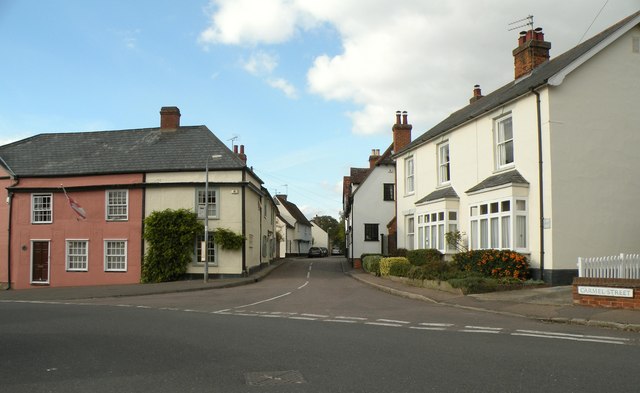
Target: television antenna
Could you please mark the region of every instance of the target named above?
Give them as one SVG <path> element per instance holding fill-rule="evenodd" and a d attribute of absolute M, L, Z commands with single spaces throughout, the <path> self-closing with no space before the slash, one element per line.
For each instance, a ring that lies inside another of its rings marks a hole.
<path fill-rule="evenodd" d="M 239 138 L 237 135 L 234 135 L 233 137 L 227 140 L 227 141 L 231 141 L 231 148 L 233 151 L 233 146 L 235 145 L 235 141 Z"/>
<path fill-rule="evenodd" d="M 512 31 L 518 29 L 528 26 L 528 30 L 533 30 L 534 22 L 534 16 L 532 15 L 528 15 L 528 16 L 522 19 L 512 22 L 508 24 L 508 31 Z"/>

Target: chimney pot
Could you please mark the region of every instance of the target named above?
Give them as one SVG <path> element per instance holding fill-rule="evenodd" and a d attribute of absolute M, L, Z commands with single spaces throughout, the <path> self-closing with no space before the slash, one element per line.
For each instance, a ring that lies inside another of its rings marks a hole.
<path fill-rule="evenodd" d="M 247 160 L 247 157 L 244 150 L 244 145 L 240 145 L 240 151 L 238 155 L 241 160 L 246 164 Z"/>
<path fill-rule="evenodd" d="M 401 124 L 401 113 L 400 111 L 396 111 L 396 124 Z"/>
<path fill-rule="evenodd" d="M 408 115 L 407 111 L 403 111 L 402 114 L 402 124 L 406 125 L 407 123 L 408 125 Z"/>
<path fill-rule="evenodd" d="M 236 154 L 238 154 L 238 147 L 239 146 L 235 145 L 233 147 L 233 152 Z"/>
<path fill-rule="evenodd" d="M 177 130 L 180 126 L 180 111 L 178 107 L 173 106 L 171 107 L 162 107 L 160 111 L 161 118 L 160 127 L 161 131 L 173 131 Z"/>
<path fill-rule="evenodd" d="M 480 86 L 476 84 L 475 86 L 474 84 L 473 95 L 470 99 L 469 102 L 472 103 L 478 100 L 483 97 Z"/>

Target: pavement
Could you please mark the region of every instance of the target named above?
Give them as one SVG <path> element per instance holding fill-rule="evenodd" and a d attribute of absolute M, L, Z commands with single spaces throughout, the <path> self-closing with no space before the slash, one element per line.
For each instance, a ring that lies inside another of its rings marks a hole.
<path fill-rule="evenodd" d="M 591 307 L 572 304 L 572 286 L 562 286 L 497 292 L 482 294 L 464 295 L 437 290 L 407 285 L 401 282 L 372 275 L 360 269 L 351 269 L 345 259 L 342 264 L 343 271 L 354 279 L 383 291 L 399 296 L 452 307 L 534 319 L 549 322 L 586 325 L 640 332 L 640 311 Z M 207 284 L 200 280 L 190 280 L 162 283 L 95 286 L 87 287 L 63 287 L 51 288 L 47 287 L 17 290 L 0 291 L 0 301 L 53 302 L 100 298 L 138 296 L 219 289 L 247 285 L 260 281 L 276 269 L 290 261 L 282 258 L 247 277 L 211 279 Z"/>

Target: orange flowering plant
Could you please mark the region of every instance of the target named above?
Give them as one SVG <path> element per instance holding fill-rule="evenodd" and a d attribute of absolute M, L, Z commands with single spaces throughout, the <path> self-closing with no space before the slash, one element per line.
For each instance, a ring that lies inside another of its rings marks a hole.
<path fill-rule="evenodd" d="M 530 274 L 528 261 L 525 256 L 514 251 L 508 250 L 501 250 L 489 249 L 487 250 L 476 250 L 455 254 L 453 259 L 460 270 L 480 273 L 484 276 L 498 278 L 513 278 L 523 280 L 528 279 Z"/>

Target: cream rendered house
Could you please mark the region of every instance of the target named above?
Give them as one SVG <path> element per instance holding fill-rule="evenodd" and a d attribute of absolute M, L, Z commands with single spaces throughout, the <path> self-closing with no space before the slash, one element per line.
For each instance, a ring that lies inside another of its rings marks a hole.
<path fill-rule="evenodd" d="M 207 216 L 209 232 L 207 256 L 210 276 L 244 275 L 269 262 L 275 255 L 275 224 L 275 210 L 270 196 L 262 186 L 262 182 L 246 164 L 243 145 L 239 151 L 231 151 L 205 126 L 180 126 L 180 113 L 177 107 L 163 107 L 161 113 L 161 136 L 177 153 L 170 159 L 164 157 L 156 158 L 153 165 L 145 175 L 144 217 L 155 211 L 183 208 L 197 212 L 201 220 L 205 219 L 205 189 L 208 182 Z M 211 232 L 217 228 L 226 228 L 244 236 L 246 240 L 240 250 L 224 250 L 215 243 Z M 197 276 L 204 274 L 204 264 L 201 260 L 201 242 L 204 238 L 204 234 L 194 242 L 194 258 L 188 269 L 188 274 Z"/>
<path fill-rule="evenodd" d="M 295 204 L 287 200 L 287 195 L 276 195 L 274 201 L 275 202 L 280 216 L 285 223 L 286 233 L 285 251 L 286 255 L 306 255 L 312 244 L 312 233 L 311 224 L 308 220 Z"/>
<path fill-rule="evenodd" d="M 521 33 L 514 55 L 515 80 L 484 97 L 476 85 L 471 103 L 426 132 L 396 154 L 398 187 L 397 209 L 398 247 L 413 248 L 434 248 L 451 253 L 444 240 L 446 232 L 458 230 L 464 233 L 463 239 L 470 249 L 512 249 L 529 256 L 535 276 L 553 284 L 567 284 L 577 274 L 576 261 L 579 256 L 600 256 L 639 251 L 640 211 L 636 206 L 640 190 L 640 112 L 638 108 L 640 85 L 640 11 L 570 50 L 549 60 L 550 43 L 545 41 L 541 28 Z"/>

